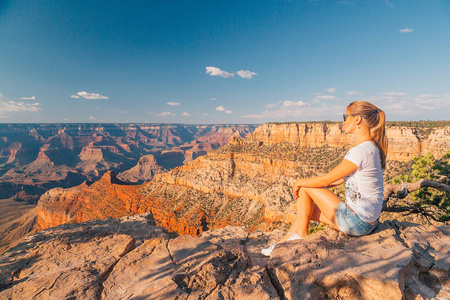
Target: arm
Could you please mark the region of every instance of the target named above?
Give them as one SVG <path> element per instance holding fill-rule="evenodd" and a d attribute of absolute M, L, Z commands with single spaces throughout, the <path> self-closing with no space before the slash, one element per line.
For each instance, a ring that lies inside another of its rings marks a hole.
<path fill-rule="evenodd" d="M 312 187 L 314 188 L 323 187 L 340 184 L 343 182 L 343 178 L 348 175 L 356 171 L 359 168 L 354 163 L 348 160 L 344 159 L 341 163 L 325 175 L 309 178 L 300 179 L 296 181 L 293 188 L 295 197 L 297 197 L 299 189 L 302 187 Z"/>
<path fill-rule="evenodd" d="M 326 187 L 330 188 L 328 187 L 333 187 L 341 185 L 343 182 L 344 184 L 344 179 L 342 179 L 344 178 L 340 179 L 326 186 Z"/>

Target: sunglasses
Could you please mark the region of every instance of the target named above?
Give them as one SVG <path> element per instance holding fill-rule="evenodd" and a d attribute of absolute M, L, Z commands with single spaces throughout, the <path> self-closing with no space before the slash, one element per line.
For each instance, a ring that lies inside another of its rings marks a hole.
<path fill-rule="evenodd" d="M 352 116 L 360 116 L 365 119 L 367 119 L 366 117 L 359 114 L 343 114 L 343 118 L 344 122 L 346 121 L 347 117 Z"/>

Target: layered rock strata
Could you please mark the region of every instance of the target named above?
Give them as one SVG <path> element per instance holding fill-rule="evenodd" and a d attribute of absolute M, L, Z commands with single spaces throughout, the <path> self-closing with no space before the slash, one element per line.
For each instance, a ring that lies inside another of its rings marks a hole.
<path fill-rule="evenodd" d="M 120 173 L 133 168 L 122 179 L 140 183 L 151 180 L 155 173 L 174 168 L 226 143 L 230 137 L 236 133 L 246 135 L 254 130 L 257 125 L 191 125 L 169 124 L 0 124 L 0 192 L 0 198 L 9 198 L 23 189 L 30 195 L 41 194 L 52 187 L 71 187 L 79 184 L 86 180 L 97 180 L 110 169 Z M 175 149 L 179 157 L 169 157 L 161 153 Z M 148 155 L 153 155 L 155 159 L 139 160 Z"/>
<path fill-rule="evenodd" d="M 154 155 L 149 154 L 141 157 L 138 162 L 136 166 L 130 169 L 120 173 L 118 176 L 121 180 L 132 183 L 142 183 L 151 180 L 154 176 L 154 175 L 162 173 L 167 172 L 167 170 L 159 165 Z"/>
<path fill-rule="evenodd" d="M 269 259 L 260 254 L 260 249 L 281 238 L 282 231 L 248 233 L 244 227 L 228 227 L 207 232 L 198 237 L 169 235 L 163 228 L 155 226 L 151 214 L 59 226 L 27 237 L 23 242 L 0 257 L 0 299 L 216 299 L 417 299 L 448 299 L 450 295 L 450 282 L 449 278 L 450 254 L 447 247 L 450 242 L 450 226 L 426 227 L 411 223 L 387 222 L 380 224 L 373 234 L 361 238 L 349 237 L 332 229 L 313 234 L 302 240 L 287 242 L 277 246 Z"/>
<path fill-rule="evenodd" d="M 64 223 L 81 222 L 96 218 L 117 217 L 147 212 L 151 212 L 158 224 L 172 231 L 182 234 L 200 235 L 205 230 L 223 227 L 227 225 L 243 225 L 250 230 L 267 230 L 284 226 L 291 221 L 295 214 L 294 199 L 291 186 L 295 178 L 328 167 L 330 162 L 338 162 L 345 152 L 341 149 L 326 148 L 298 148 L 289 145 L 265 146 L 249 140 L 243 148 L 241 139 L 235 139 L 229 145 L 200 158 L 186 165 L 163 174 L 157 174 L 153 180 L 140 186 L 129 186 L 114 182 L 115 175 L 109 172 L 99 181 L 91 185 L 84 184 L 70 189 L 53 189 L 42 195 L 38 204 L 38 224 L 44 229 Z M 328 157 L 328 162 L 317 163 L 324 154 Z"/>
<path fill-rule="evenodd" d="M 152 211 L 157 224 L 179 234 L 200 235 L 203 231 L 230 225 L 244 226 L 249 230 L 267 230 L 286 227 L 295 217 L 295 202 L 292 193 L 292 184 L 298 178 L 322 174 L 339 164 L 352 141 L 343 134 L 338 124 L 325 125 L 321 124 L 267 124 L 258 128 L 247 139 L 234 135 L 229 143 L 185 165 L 163 174 L 157 174 L 152 181 L 140 186 L 122 186 L 118 184 L 95 184 L 91 186 L 82 186 L 66 190 L 51 190 L 42 196 L 38 208 L 38 223 L 43 229 L 67 222 L 81 222 L 94 218 L 117 217 Z M 403 153 L 390 155 L 392 162 L 394 157 L 402 160 L 416 152 L 404 140 L 413 140 L 411 136 L 400 132 L 396 134 L 405 145 Z M 439 138 L 431 132 L 428 136 L 430 143 L 443 148 L 450 144 L 448 136 Z M 389 151 L 394 151 L 400 147 L 393 142 Z M 342 142 L 348 146 L 339 148 Z"/>
<path fill-rule="evenodd" d="M 299 144 L 305 147 L 344 147 L 351 146 L 353 142 L 352 136 L 344 134 L 342 128 L 342 124 L 320 124 L 292 123 L 282 124 L 268 123 L 257 128 L 249 137 L 249 139 L 260 141 L 268 145 L 280 143 L 290 143 Z M 417 156 L 425 155 L 430 152 L 437 157 L 442 157 L 450 147 L 450 126 L 445 127 L 431 128 L 426 133 L 422 128 L 393 126 L 387 127 L 386 134 L 389 140 L 389 150 L 388 159 L 399 161 L 408 161 Z"/>

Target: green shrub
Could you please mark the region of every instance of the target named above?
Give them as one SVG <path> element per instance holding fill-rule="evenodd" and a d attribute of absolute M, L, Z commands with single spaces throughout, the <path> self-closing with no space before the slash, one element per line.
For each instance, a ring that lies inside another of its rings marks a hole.
<path fill-rule="evenodd" d="M 403 182 L 415 182 L 420 179 L 436 181 L 446 184 L 450 184 L 450 149 L 442 158 L 437 159 L 430 153 L 422 157 L 414 157 L 414 163 L 408 173 L 400 175 L 392 179 L 393 184 L 399 184 Z M 443 222 L 450 220 L 450 193 L 432 188 L 426 187 L 410 193 L 410 197 L 416 207 L 423 211 L 429 211 L 433 207 L 438 208 L 438 210 L 432 217 L 437 220 Z"/>

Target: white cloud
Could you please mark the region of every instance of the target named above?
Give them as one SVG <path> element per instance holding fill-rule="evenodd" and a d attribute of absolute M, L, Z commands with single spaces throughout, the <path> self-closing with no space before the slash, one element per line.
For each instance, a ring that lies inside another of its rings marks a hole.
<path fill-rule="evenodd" d="M 373 103 L 385 111 L 388 119 L 391 120 L 406 120 L 419 119 L 423 120 L 430 119 L 448 119 L 448 113 L 450 110 L 450 94 L 438 95 L 431 95 L 427 94 L 414 96 L 410 96 L 405 93 L 394 93 L 382 93 L 381 96 L 375 96 L 364 99 Z"/>
<path fill-rule="evenodd" d="M 211 76 L 217 76 L 225 78 L 234 77 L 234 74 L 232 73 L 227 72 L 215 67 L 209 66 L 210 67 L 206 67 L 206 73 Z"/>
<path fill-rule="evenodd" d="M 171 116 L 175 116 L 175 114 L 170 112 L 163 112 L 159 114 L 156 114 L 156 116 L 162 116 L 160 117 Z"/>
<path fill-rule="evenodd" d="M 32 97 L 22 97 L 19 99 L 26 100 L 35 100 L 36 99 L 35 96 L 30 96 Z"/>
<path fill-rule="evenodd" d="M 335 93 L 336 92 L 336 88 L 328 88 L 324 90 L 328 92 L 331 93 Z"/>
<path fill-rule="evenodd" d="M 338 98 L 336 96 L 328 95 L 322 95 L 317 97 L 320 99 L 327 100 L 334 100 Z"/>
<path fill-rule="evenodd" d="M 391 97 L 397 97 L 404 96 L 408 95 L 406 93 L 392 92 L 384 92 L 386 93 L 381 93 L 379 94 Z"/>
<path fill-rule="evenodd" d="M 337 101 L 340 99 L 335 96 L 331 95 L 324 95 L 319 93 L 315 93 L 316 97 L 314 98 L 312 102 L 315 103 L 319 103 L 323 101 L 321 100 L 330 101 Z"/>
<path fill-rule="evenodd" d="M 123 114 L 127 114 L 129 112 L 125 111 L 117 111 L 117 113 Z"/>
<path fill-rule="evenodd" d="M 405 28 L 400 30 L 399 29 L 399 33 L 409 33 L 415 31 L 413 29 L 409 28 Z"/>
<path fill-rule="evenodd" d="M 219 106 L 215 109 L 218 111 L 225 112 L 227 114 L 231 114 L 234 112 L 230 110 L 226 110 L 223 106 Z"/>
<path fill-rule="evenodd" d="M 0 95 L 0 116 L 1 118 L 5 118 L 9 117 L 12 113 L 17 113 L 27 111 L 36 112 L 40 110 L 40 103 L 28 103 L 21 101 L 14 101 L 7 98 L 1 94 Z"/>
<path fill-rule="evenodd" d="M 182 116 L 191 116 L 191 114 L 186 112 L 184 112 L 183 111 Z"/>
<path fill-rule="evenodd" d="M 261 119 L 265 116 L 261 115 L 254 114 L 252 115 L 245 115 L 240 117 L 243 118 L 252 118 L 257 119 Z"/>
<path fill-rule="evenodd" d="M 415 98 L 422 99 L 435 99 L 440 97 L 438 95 L 424 94 L 422 95 L 415 96 L 417 97 Z"/>
<path fill-rule="evenodd" d="M 266 108 L 275 108 L 280 106 L 283 107 L 302 107 L 306 105 L 306 103 L 302 101 L 298 101 L 296 102 L 287 100 L 285 101 L 280 101 L 277 103 L 273 103 L 265 105 Z"/>
<path fill-rule="evenodd" d="M 85 91 L 80 92 L 76 93 L 76 95 L 71 95 L 71 98 L 73 98 L 77 99 L 81 97 L 82 98 L 92 100 L 100 100 L 109 99 L 109 97 L 101 95 L 97 93 L 89 93 Z"/>
<path fill-rule="evenodd" d="M 89 119 L 92 120 L 96 120 L 96 118 L 92 116 L 91 115 Z"/>
<path fill-rule="evenodd" d="M 364 93 L 357 91 L 350 91 L 345 94 L 347 95 L 361 95 Z"/>
<path fill-rule="evenodd" d="M 216 98 L 210 98 L 210 100 L 215 101 L 219 100 Z"/>
<path fill-rule="evenodd" d="M 327 105 L 323 106 L 322 104 L 307 104 L 304 106 L 282 106 L 274 110 L 266 110 L 260 114 L 255 114 L 242 116 L 242 118 L 259 119 L 264 119 L 268 121 L 307 121 L 330 120 L 338 120 L 342 113 L 340 112 L 345 112 L 346 107 L 343 105 Z"/>
<path fill-rule="evenodd" d="M 270 104 L 265 105 L 266 108 L 274 108 L 278 106 L 277 104 L 272 103 Z"/>
<path fill-rule="evenodd" d="M 425 120 L 429 119 L 436 120 L 447 120 L 450 109 L 450 93 L 438 95 L 430 94 L 423 94 L 411 96 L 406 93 L 394 92 L 385 92 L 374 96 L 366 97 L 361 97 L 361 100 L 368 101 L 376 105 L 385 111 L 388 120 Z M 341 116 L 345 111 L 349 101 L 338 99 L 332 102 L 314 101 L 319 97 L 327 95 L 316 94 L 314 99 L 307 102 L 300 101 L 296 102 L 288 101 L 281 101 L 276 104 L 265 105 L 266 109 L 259 113 L 241 116 L 242 118 L 263 120 L 264 122 L 273 121 L 307 121 L 330 120 L 340 121 Z"/>
<path fill-rule="evenodd" d="M 282 107 L 302 107 L 306 105 L 307 104 L 302 101 L 295 102 L 291 101 L 282 101 Z"/>
<path fill-rule="evenodd" d="M 259 75 L 255 72 L 252 72 L 248 70 L 241 70 L 237 72 L 236 73 L 241 77 L 247 79 L 251 79 L 254 77 L 252 76 Z"/>
<path fill-rule="evenodd" d="M 166 104 L 170 106 L 179 106 L 182 105 L 178 102 L 167 102 Z"/>

